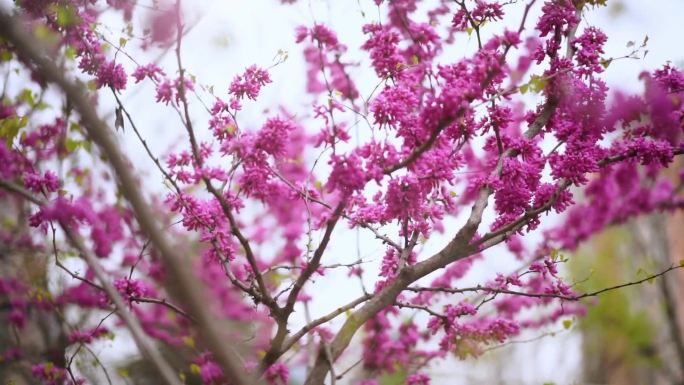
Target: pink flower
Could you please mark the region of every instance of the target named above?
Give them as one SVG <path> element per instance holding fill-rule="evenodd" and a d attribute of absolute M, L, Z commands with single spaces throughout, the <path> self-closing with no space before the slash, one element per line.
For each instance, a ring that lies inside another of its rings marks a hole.
<path fill-rule="evenodd" d="M 157 86 L 156 91 L 156 101 L 165 103 L 163 104 L 168 104 L 172 100 L 173 96 L 173 86 L 168 79 L 164 79 L 164 80 L 160 82 Z"/>
<path fill-rule="evenodd" d="M 24 182 L 25 186 L 35 193 L 42 193 L 44 188 L 46 192 L 53 192 L 57 190 L 60 186 L 60 182 L 55 174 L 51 171 L 46 171 L 42 177 L 37 174 L 33 173 L 29 173 L 24 176 Z"/>
<path fill-rule="evenodd" d="M 154 63 L 151 63 L 146 65 L 137 67 L 135 71 L 134 71 L 132 75 L 135 79 L 136 83 L 140 82 L 146 77 L 148 77 L 154 81 L 159 81 L 160 77 L 165 75 L 164 71 Z"/>
<path fill-rule="evenodd" d="M 363 379 L 356 383 L 356 385 L 377 385 L 379 384 L 377 380 L 373 379 Z"/>
<path fill-rule="evenodd" d="M 223 379 L 223 373 L 219 365 L 215 363 L 211 354 L 212 353 L 204 352 L 197 358 L 193 360 L 195 364 L 199 366 L 200 372 L 200 376 L 202 380 L 205 384 L 211 384 L 220 383 Z"/>
<path fill-rule="evenodd" d="M 282 363 L 277 363 L 272 365 L 267 369 L 265 373 L 265 377 L 267 381 L 270 385 L 288 385 L 289 371 L 286 365 Z"/>
<path fill-rule="evenodd" d="M 598 73 L 603 72 L 604 68 L 600 63 L 601 56 L 604 52 L 603 47 L 607 40 L 607 36 L 599 29 L 595 27 L 589 27 L 583 31 L 582 35 L 574 40 L 572 43 L 576 48 L 575 59 L 582 68 L 577 69 L 578 73 L 587 75 L 593 73 L 591 72 Z"/>
<path fill-rule="evenodd" d="M 363 172 L 359 158 L 356 155 L 352 154 L 347 156 L 334 156 L 331 160 L 333 167 L 327 183 L 327 187 L 329 191 L 338 190 L 344 194 L 349 195 L 353 192 L 362 189 L 366 182 L 366 178 Z"/>
<path fill-rule="evenodd" d="M 100 65 L 97 71 L 96 78 L 96 84 L 98 88 L 106 87 L 110 87 L 118 91 L 125 89 L 127 81 L 127 76 L 122 66 L 112 61 L 105 62 Z"/>
<path fill-rule="evenodd" d="M 407 377 L 406 384 L 409 385 L 430 385 L 430 378 L 428 375 L 420 373 L 415 373 L 417 374 L 412 374 Z"/>
<path fill-rule="evenodd" d="M 270 155 L 277 156 L 284 154 L 287 138 L 290 133 L 296 129 L 295 125 L 292 122 L 283 120 L 279 118 L 269 118 L 257 135 L 255 146 L 257 148 L 264 151 Z"/>
<path fill-rule="evenodd" d="M 363 27 L 364 34 L 370 35 L 368 39 L 361 47 L 370 53 L 373 66 L 378 76 L 382 78 L 391 77 L 395 77 L 402 68 L 403 61 L 398 52 L 397 46 L 400 40 L 399 35 L 385 26 L 377 24 L 368 24 Z"/>
<path fill-rule="evenodd" d="M 565 34 L 573 28 L 580 21 L 576 13 L 575 6 L 571 0 L 552 0 L 546 2 L 542 8 L 543 15 L 542 15 L 537 24 L 537 28 L 540 32 L 540 35 L 543 37 L 557 29 L 561 33 Z"/>
<path fill-rule="evenodd" d="M 267 71 L 252 65 L 246 69 L 246 71 L 241 75 L 236 76 L 230 85 L 229 91 L 235 98 L 239 100 L 245 97 L 255 101 L 262 87 L 268 83 L 272 83 L 270 77 Z"/>

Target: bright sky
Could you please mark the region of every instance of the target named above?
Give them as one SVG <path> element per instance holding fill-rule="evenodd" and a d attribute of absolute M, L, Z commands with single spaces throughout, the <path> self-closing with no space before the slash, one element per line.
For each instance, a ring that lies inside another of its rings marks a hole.
<path fill-rule="evenodd" d="M 294 41 L 294 26 L 311 25 L 314 21 L 326 23 L 336 31 L 340 40 L 349 47 L 349 60 L 363 60 L 357 49 L 364 40 L 360 25 L 378 20 L 378 11 L 371 0 L 300 0 L 296 5 L 282 6 L 275 0 L 186 0 L 189 23 L 194 26 L 184 42 L 184 60 L 186 68 L 204 84 L 213 84 L 218 95 L 226 96 L 228 85 L 235 75 L 251 64 L 269 67 L 280 50 L 289 52 L 289 58 L 270 72 L 274 82 L 266 87 L 258 103 L 247 104 L 241 116 L 241 126 L 258 126 L 263 120 L 263 108 L 283 105 L 292 111 L 310 111 L 311 100 L 304 92 L 304 61 Z M 609 35 L 606 57 L 619 57 L 631 51 L 626 46 L 629 41 L 641 42 L 648 33 L 648 54 L 644 60 L 623 60 L 612 63 L 606 75 L 608 83 L 630 89 L 639 89 L 638 72 L 656 68 L 668 60 L 680 65 L 684 62 L 684 54 L 679 41 L 684 34 L 684 24 L 677 15 L 684 15 L 684 2 L 678 0 L 632 1 L 608 0 L 609 7 L 588 13 L 585 22 L 601 28 Z M 498 354 L 490 354 L 477 363 L 448 360 L 434 368 L 436 377 L 432 384 L 467 384 L 491 381 L 493 373 L 499 372 L 507 384 L 540 384 L 546 382 L 565 384 L 576 381 L 580 362 L 580 337 L 568 332 L 534 342 L 501 349 Z M 149 107 L 155 95 L 151 87 L 132 88 L 123 94 L 124 101 L 156 153 L 164 154 L 171 145 L 185 142 L 174 114 L 161 107 Z M 325 283 L 308 287 L 317 293 L 311 309 L 314 318 L 360 295 L 357 281 L 348 282 L 344 271 L 327 274 Z M 336 234 L 335 245 L 327 255 L 327 263 L 350 262 L 357 258 L 357 246 L 362 257 L 378 262 L 385 249 L 368 235 L 357 239 L 357 232 L 343 227 Z M 478 283 L 499 271 L 506 272 L 515 268 L 510 259 L 490 253 L 489 258 L 465 278 L 467 282 Z M 159 189 L 161 179 L 141 150 L 140 145 L 128 129 L 123 140 L 138 167 L 150 175 L 148 189 Z M 355 75 L 362 94 L 367 95 L 376 82 L 367 67 L 361 66 Z M 476 43 L 462 37 L 451 53 L 456 59 L 471 51 Z M 124 343 L 103 351 L 105 359 L 117 359 L 130 348 Z M 438 249 L 449 240 L 445 237 L 436 237 L 424 248 L 425 256 Z M 112 105 L 108 95 L 102 94 L 101 111 L 112 119 Z M 520 339 L 532 338 L 563 327 L 556 327 L 525 334 Z M 519 13 L 525 2 L 520 0 L 517 5 L 506 8 L 507 12 Z M 201 108 L 197 105 L 193 112 L 199 121 L 206 121 Z M 163 63 L 172 68 L 172 53 L 164 56 Z M 301 318 L 294 322 L 303 322 L 301 311 L 296 314 Z M 10 0 L 0 0 L 0 4 L 11 4 Z M 118 41 L 118 34 L 112 33 L 113 41 Z"/>
<path fill-rule="evenodd" d="M 350 47 L 351 58 L 363 58 L 355 52 L 365 39 L 360 31 L 360 25 L 378 19 L 378 12 L 372 1 L 301 0 L 294 6 L 277 6 L 273 0 L 229 1 L 201 0 L 193 9 L 201 20 L 189 37 L 185 47 L 198 47 L 185 54 L 188 67 L 206 82 L 226 87 L 236 72 L 253 63 L 267 67 L 279 50 L 289 51 L 289 59 L 272 71 L 274 83 L 265 89 L 261 102 L 265 105 L 283 104 L 295 110 L 310 105 L 310 99 L 301 92 L 304 82 L 303 61 L 293 38 L 293 27 L 300 24 L 311 25 L 314 21 L 327 23 L 337 32 L 340 40 Z M 684 35 L 684 23 L 675 20 L 674 15 L 684 14 L 684 2 L 675 0 L 645 1 L 625 1 L 609 0 L 609 7 L 588 13 L 583 23 L 601 27 L 610 38 L 605 50 L 607 57 L 621 57 L 632 50 L 626 47 L 630 40 L 639 44 L 648 33 L 648 54 L 644 60 L 623 60 L 612 63 L 605 77 L 610 84 L 634 90 L 641 86 L 637 78 L 640 71 L 659 67 L 669 59 L 680 66 L 684 59 L 684 53 L 677 41 Z M 476 384 L 503 381 L 508 384 L 540 384 L 546 382 L 568 384 L 579 380 L 581 339 L 578 334 L 565 332 L 553 337 L 547 337 L 531 343 L 517 344 L 488 355 L 476 363 L 447 360 L 433 369 L 435 374 L 434 385 Z M 313 315 L 323 314 L 347 298 L 354 298 L 358 292 L 356 282 L 347 282 L 342 273 L 337 284 L 315 285 L 318 301 L 313 301 Z M 504 257 L 492 254 L 467 277 L 466 281 L 476 283 L 498 271 L 509 271 L 517 267 Z M 361 255 L 378 259 L 384 250 L 369 237 L 360 239 Z M 356 250 L 332 248 L 329 257 L 333 262 L 354 260 Z M 458 41 L 452 53 L 458 58 L 475 48 L 475 41 Z M 340 244 L 356 245 L 355 232 L 347 230 L 337 233 Z M 437 236 L 425 250 L 425 255 L 441 247 L 449 239 Z M 548 329 L 527 333 L 518 340 L 535 338 L 546 332 L 562 330 L 560 325 Z M 361 72 L 362 79 L 368 79 L 367 83 L 357 82 L 363 92 L 376 84 L 375 80 Z M 525 2 L 520 0 L 519 5 L 507 7 L 507 12 L 519 14 Z M 254 115 L 246 114 L 245 119 L 261 120 L 259 108 L 252 108 Z"/>

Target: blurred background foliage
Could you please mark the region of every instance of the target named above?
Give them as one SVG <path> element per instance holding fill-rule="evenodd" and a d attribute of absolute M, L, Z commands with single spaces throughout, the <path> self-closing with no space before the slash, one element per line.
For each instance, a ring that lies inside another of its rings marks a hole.
<path fill-rule="evenodd" d="M 582 337 L 583 365 L 582 369 L 585 384 L 682 384 L 684 377 L 684 360 L 681 335 L 681 289 L 679 271 L 644 283 L 608 292 L 588 303 L 587 316 L 579 321 Z M 591 292 L 607 287 L 635 281 L 665 269 L 676 261 L 675 257 L 681 250 L 673 249 L 674 243 L 667 233 L 683 229 L 681 218 L 652 215 L 606 231 L 581 248 L 570 260 L 569 270 L 580 280 L 576 283 L 577 292 Z"/>

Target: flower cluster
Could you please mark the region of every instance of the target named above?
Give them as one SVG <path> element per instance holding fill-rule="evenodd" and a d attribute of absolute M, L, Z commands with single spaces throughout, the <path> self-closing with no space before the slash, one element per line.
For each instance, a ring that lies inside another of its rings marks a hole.
<path fill-rule="evenodd" d="M 15 6 L 56 54 L 64 53 L 64 80 L 48 88 L 55 79 L 7 37 L 0 45 L 0 66 L 31 72 L 6 71 L 8 85 L 0 102 L 0 234 L 3 264 L 0 291 L 8 322 L 21 340 L 36 324 L 54 326 L 59 341 L 83 355 L 82 346 L 116 334 L 124 324 L 106 316 L 114 303 L 127 303 L 116 312 L 134 317 L 146 336 L 172 347 L 170 354 L 182 375 L 205 384 L 235 383 L 207 337 L 238 341 L 244 359 L 235 366 L 273 385 L 285 385 L 312 362 L 309 383 L 322 383 L 357 331 L 362 330 L 363 385 L 377 385 L 381 376 L 401 369 L 407 385 L 429 385 L 428 365 L 450 354 L 466 359 L 529 329 L 536 329 L 585 312 L 580 295 L 563 277 L 561 252 L 571 251 L 598 232 L 639 215 L 683 209 L 684 172 L 676 159 L 684 153 L 684 73 L 671 64 L 633 77 L 644 85 L 642 93 L 611 90 L 605 79 L 607 34 L 596 26 L 582 26 L 582 14 L 593 1 L 548 0 L 541 4 L 486 1 L 375 0 L 381 18 L 368 17 L 359 24 L 361 43 L 347 46 L 346 36 L 319 22 L 293 31 L 305 60 L 306 100 L 285 100 L 256 114 L 243 114 L 243 103 L 263 99 L 264 87 L 272 82 L 270 69 L 252 65 L 230 79 L 222 97 L 182 66 L 182 40 L 177 43 L 174 66 L 139 61 L 129 40 L 135 35 L 145 50 L 167 49 L 186 32 L 182 7 L 156 8 L 143 31 L 136 31 L 133 2 L 114 0 L 96 6 L 93 1 L 24 0 Z M 164 179 L 163 199 L 155 189 L 144 190 L 155 217 L 151 226 L 128 178 L 122 178 L 126 158 L 101 143 L 93 118 L 97 101 L 117 102 L 113 120 L 138 119 L 125 98 L 146 84 L 154 88 L 150 103 L 173 118 L 182 135 L 167 154 L 157 155 L 142 124 L 135 131 L 145 154 Z M 0 360 L 28 365 L 35 380 L 48 384 L 79 383 L 77 367 L 52 358 L 39 358 L 10 338 Z M 337 277 L 360 281 L 359 299 L 349 304 L 336 304 L 328 315 L 315 315 L 321 287 Z M 512 272 L 495 268 L 477 283 L 465 285 L 494 246 L 511 253 L 522 267 Z M 83 77 L 92 82 L 84 91 L 92 99 L 43 97 L 43 90 L 60 91 L 59 84 Z M 374 240 L 381 257 L 369 259 L 363 245 L 350 260 L 349 228 Z M 117 32 L 102 23 L 117 17 L 127 23 L 116 46 L 108 40 Z M 220 327 L 218 334 L 200 326 L 208 317 L 192 313 L 203 306 Z M 532 26 L 510 21 L 517 11 L 539 16 Z M 469 42 L 475 50 L 453 56 L 454 44 Z M 431 247 L 437 232 L 449 237 L 438 250 Z M 180 278 L 178 270 L 197 283 L 199 295 Z M 300 326 L 294 314 L 305 314 L 316 320 Z M 332 320 L 348 312 L 341 330 Z M 77 327 L 70 324 L 71 314 L 83 315 Z M 548 227 L 547 215 L 556 216 L 558 225 Z"/>
<path fill-rule="evenodd" d="M 256 65 L 249 66 L 242 75 L 237 75 L 230 84 L 229 92 L 235 99 L 239 100 L 245 97 L 252 100 L 256 99 L 262 87 L 271 82 L 270 76 L 267 71 L 257 67 Z"/>
<path fill-rule="evenodd" d="M 312 27 L 299 26 L 296 30 L 296 43 L 304 43 L 309 38 L 304 50 L 304 56 L 307 63 L 307 91 L 311 93 L 316 94 L 326 91 L 330 93 L 335 92 L 345 98 L 352 100 L 359 96 L 358 90 L 348 74 L 348 68 L 350 64 L 342 61 L 341 56 L 346 52 L 347 47 L 340 43 L 335 33 L 325 25 L 317 23 Z"/>

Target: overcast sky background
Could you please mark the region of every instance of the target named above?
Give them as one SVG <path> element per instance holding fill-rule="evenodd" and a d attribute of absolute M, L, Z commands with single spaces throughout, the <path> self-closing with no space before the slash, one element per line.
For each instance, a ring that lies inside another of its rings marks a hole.
<path fill-rule="evenodd" d="M 211 0 L 185 1 L 188 23 L 193 26 L 184 43 L 184 63 L 189 72 L 195 75 L 202 84 L 214 85 L 217 95 L 225 98 L 228 85 L 235 75 L 251 64 L 269 67 L 280 50 L 289 52 L 288 60 L 269 71 L 274 82 L 265 87 L 258 103 L 246 103 L 240 118 L 241 127 L 257 128 L 263 122 L 265 108 L 273 110 L 281 105 L 298 114 L 307 114 L 311 111 L 312 98 L 303 92 L 305 85 L 305 64 L 298 45 L 294 41 L 294 26 L 323 22 L 335 30 L 340 40 L 350 48 L 344 59 L 363 63 L 351 72 L 362 95 L 368 95 L 377 82 L 365 56 L 358 48 L 365 41 L 361 26 L 385 16 L 384 10 L 379 14 L 372 1 L 302 0 L 291 6 L 283 6 L 274 0 L 227 1 Z M 641 71 L 655 69 L 669 60 L 681 65 L 684 57 L 679 41 L 684 34 L 684 24 L 673 16 L 684 14 L 684 2 L 675 0 L 643 1 L 638 0 L 626 1 L 611 0 L 608 7 L 587 12 L 583 24 L 601 27 L 609 37 L 605 57 L 618 57 L 629 53 L 628 41 L 640 42 L 648 35 L 648 55 L 642 60 L 622 60 L 612 63 L 605 77 L 609 84 L 624 90 L 640 90 L 638 75 Z M 567 384 L 580 380 L 581 339 L 578 333 L 563 331 L 553 337 L 547 337 L 531 343 L 519 344 L 490 353 L 476 362 L 448 359 L 433 367 L 434 385 L 483 383 L 499 378 L 510 384 L 539 384 L 550 381 L 559 384 Z M 148 106 L 154 90 L 142 88 L 125 91 L 126 103 L 159 153 L 165 152 L 171 143 L 186 143 L 174 115 L 162 120 L 164 109 L 152 110 Z M 377 264 L 384 253 L 384 247 L 367 234 L 340 226 L 326 256 L 327 263 L 352 262 L 359 256 Z M 316 284 L 308 286 L 308 291 L 315 294 L 311 311 L 314 319 L 361 294 L 357 281 L 347 279 L 345 270 L 329 273 Z M 519 266 L 501 249 L 494 249 L 459 285 L 480 283 L 500 272 L 510 272 Z M 445 52 L 445 57 L 454 61 L 471 53 L 476 47 L 476 40 L 459 35 L 454 46 Z M 124 140 L 133 155 L 137 154 L 136 165 L 148 165 L 152 189 L 160 185 L 153 180 L 159 176 L 140 152 L 140 145 L 128 131 Z M 422 256 L 428 256 L 448 242 L 449 236 L 435 236 L 423 249 Z M 542 330 L 526 332 L 515 340 L 524 340 L 563 329 L 559 324 Z M 505 7 L 515 26 L 526 2 L 520 1 L 515 5 Z M 364 266 L 368 272 L 366 284 L 372 288 L 374 267 L 372 263 Z M 358 347 L 352 347 L 343 362 L 352 363 L 357 355 Z M 485 37 L 500 30 L 498 25 L 482 29 Z M 162 62 L 172 69 L 174 57 L 170 53 Z M 532 29 L 539 9 L 528 18 L 528 29 Z M 194 116 L 201 122 L 203 112 L 196 102 Z M 295 322 L 303 322 L 302 311 L 295 314 Z M 447 224 L 447 229 L 454 227 L 460 222 L 456 219 Z M 304 374 L 295 372 L 293 378 Z M 342 362 L 337 368 L 346 368 Z M 102 103 L 106 110 L 106 97 Z M 532 242 L 539 237 L 533 234 Z"/>
<path fill-rule="evenodd" d="M 363 96 L 367 96 L 377 83 L 365 57 L 358 49 L 365 39 L 361 31 L 361 25 L 378 20 L 379 14 L 372 0 L 300 0 L 294 5 L 281 5 L 275 0 L 187 0 L 184 5 L 188 24 L 193 26 L 184 42 L 184 64 L 189 73 L 196 75 L 201 84 L 214 85 L 216 94 L 227 99 L 227 88 L 233 77 L 250 65 L 271 66 L 279 51 L 288 51 L 288 59 L 270 71 L 273 83 L 265 87 L 258 103 L 247 102 L 239 118 L 241 127 L 258 128 L 264 121 L 264 109 L 276 110 L 281 105 L 303 117 L 310 112 L 313 99 L 305 93 L 305 64 L 298 45 L 294 43 L 294 27 L 319 22 L 329 25 L 349 48 L 345 60 L 362 62 L 361 66 L 352 69 L 352 75 Z M 684 34 L 684 26 L 679 15 L 684 14 L 684 0 L 629 1 L 609 0 L 609 7 L 587 12 L 583 25 L 595 25 L 604 30 L 609 37 L 605 57 L 619 57 L 631 51 L 626 46 L 629 41 L 641 42 L 648 33 L 648 55 L 642 60 L 622 60 L 612 63 L 605 76 L 609 84 L 627 90 L 640 90 L 638 75 L 642 70 L 653 70 L 669 60 L 680 66 L 684 60 L 681 39 Z M 487 355 L 478 361 L 459 362 L 449 359 L 433 367 L 435 378 L 433 384 L 472 384 L 490 381 L 492 373 L 499 371 L 507 384 L 539 384 L 552 381 L 558 384 L 569 384 L 579 379 L 581 338 L 573 332 L 562 332 L 554 337 L 548 337 L 532 343 L 518 344 Z M 148 85 L 129 87 L 121 97 L 155 152 L 162 155 L 186 141 L 175 114 L 171 109 L 153 104 L 155 90 Z M 354 262 L 359 256 L 372 263 L 363 266 L 367 269 L 366 285 L 372 289 L 375 267 L 386 249 L 368 234 L 339 226 L 325 259 L 327 264 Z M 315 294 L 311 309 L 314 319 L 361 295 L 358 281 L 346 278 L 346 271 L 329 272 L 316 284 L 307 286 L 307 291 Z M 488 254 L 459 285 L 476 284 L 493 277 L 497 272 L 508 273 L 519 266 L 499 248 Z M 121 139 L 138 170 L 146 173 L 145 188 L 162 193 L 161 179 L 131 131 L 127 130 Z M 104 360 L 119 360 L 134 348 L 125 338 L 99 345 Z M 471 53 L 476 46 L 474 39 L 458 34 L 455 46 L 444 54 L 453 61 Z M 424 257 L 441 248 L 449 239 L 448 235 L 432 237 L 420 255 Z M 101 93 L 100 111 L 113 122 L 113 102 L 109 93 Z M 155 52 L 139 53 L 134 40 L 125 47 L 142 63 L 157 57 Z M 524 1 L 506 8 L 512 24 L 517 25 Z M 517 340 L 532 338 L 548 332 L 562 330 L 559 324 L 546 329 L 524 333 Z M 198 102 L 194 104 L 193 113 L 196 121 L 204 123 L 208 118 Z M 175 68 L 172 51 L 162 58 L 162 68 Z M 120 25 L 120 15 L 106 15 L 105 24 Z M 135 23 L 144 23 L 148 13 L 140 7 Z M 483 33 L 485 37 L 498 30 L 496 26 L 484 26 Z M 295 315 L 293 329 L 304 320 L 300 310 Z M 118 41 L 119 31 L 115 26 L 110 31 L 112 41 Z M 459 222 L 458 217 L 446 223 L 448 229 L 454 229 Z M 528 18 L 528 29 L 532 29 L 538 13 Z M 131 71 L 136 67 L 122 57 L 121 61 Z M 210 138 L 207 130 L 198 132 L 201 138 Z M 10 0 L 0 0 L 0 4 L 11 4 Z M 353 362 L 353 357 L 341 361 Z M 394 234 L 389 227 L 385 233 Z M 303 375 L 295 372 L 293 378 Z M 539 237 L 533 234 L 532 242 Z"/>

